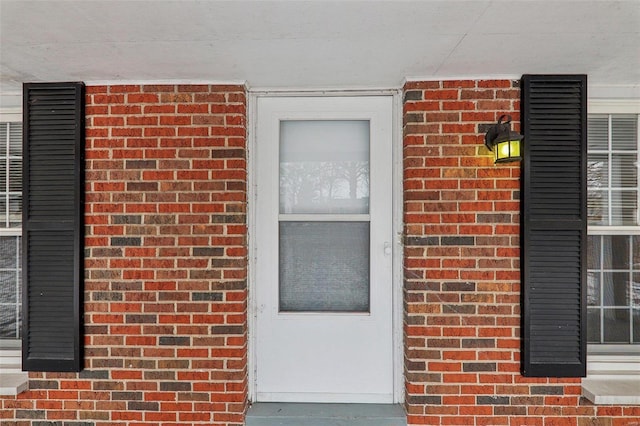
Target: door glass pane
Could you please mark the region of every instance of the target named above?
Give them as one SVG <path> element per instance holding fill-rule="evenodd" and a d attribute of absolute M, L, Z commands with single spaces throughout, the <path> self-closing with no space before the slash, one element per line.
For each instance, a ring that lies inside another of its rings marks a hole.
<path fill-rule="evenodd" d="M 330 213 L 367 214 L 369 210 L 369 121 L 364 120 L 324 121 L 313 121 L 309 120 L 295 121 L 288 120 L 280 122 L 280 213 L 306 214 L 313 213 L 325 214 Z"/>
<path fill-rule="evenodd" d="M 369 222 L 281 222 L 279 226 L 280 239 L 279 276 L 279 311 L 284 312 L 319 311 L 342 312 L 369 312 Z"/>

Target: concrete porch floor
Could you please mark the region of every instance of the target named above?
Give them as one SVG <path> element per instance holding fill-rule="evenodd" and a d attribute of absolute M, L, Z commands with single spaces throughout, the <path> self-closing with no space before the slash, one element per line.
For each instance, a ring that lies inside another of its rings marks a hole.
<path fill-rule="evenodd" d="M 249 408 L 246 419 L 246 426 L 407 426 L 406 415 L 401 405 L 393 404 L 325 404 L 303 403 L 255 403 Z"/>

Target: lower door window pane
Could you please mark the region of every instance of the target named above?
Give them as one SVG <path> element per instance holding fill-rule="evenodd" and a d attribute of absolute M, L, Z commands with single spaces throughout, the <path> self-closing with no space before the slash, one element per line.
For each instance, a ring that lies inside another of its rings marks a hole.
<path fill-rule="evenodd" d="M 279 311 L 286 312 L 322 311 L 327 312 L 368 312 L 370 303 L 369 274 L 369 222 L 281 222 L 279 228 L 280 237 L 279 278 Z"/>

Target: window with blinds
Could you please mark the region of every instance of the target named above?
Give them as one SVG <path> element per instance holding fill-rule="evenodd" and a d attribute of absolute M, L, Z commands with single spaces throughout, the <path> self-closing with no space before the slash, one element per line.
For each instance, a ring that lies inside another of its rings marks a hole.
<path fill-rule="evenodd" d="M 21 236 L 22 214 L 22 123 L 16 122 L 0 122 L 0 160 L 2 164 L 0 168 L 0 339 L 19 339 L 21 335 Z"/>
<path fill-rule="evenodd" d="M 640 227 L 638 169 L 640 163 L 638 144 L 639 114 L 590 114 L 588 120 L 588 217 L 589 229 L 587 266 L 588 270 L 588 296 L 587 300 L 588 332 L 588 342 L 594 344 L 640 344 Z"/>

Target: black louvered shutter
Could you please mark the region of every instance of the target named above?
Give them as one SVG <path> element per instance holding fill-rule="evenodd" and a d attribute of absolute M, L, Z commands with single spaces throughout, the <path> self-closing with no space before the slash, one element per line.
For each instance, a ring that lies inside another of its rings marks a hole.
<path fill-rule="evenodd" d="M 583 377 L 586 373 L 586 232 L 587 228 L 586 193 L 586 148 L 587 140 L 586 75 L 524 75 L 521 82 L 522 98 L 522 131 L 525 136 L 522 182 L 522 359 L 521 370 L 525 377 Z"/>
<path fill-rule="evenodd" d="M 83 83 L 26 83 L 23 89 L 24 150 L 23 173 L 23 369 L 30 371 L 80 371 L 82 367 L 82 345 L 83 217 L 84 87 Z"/>

